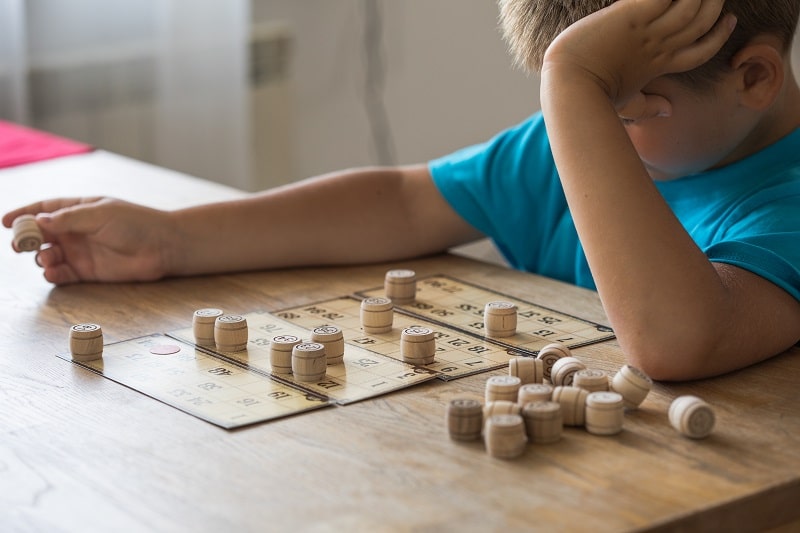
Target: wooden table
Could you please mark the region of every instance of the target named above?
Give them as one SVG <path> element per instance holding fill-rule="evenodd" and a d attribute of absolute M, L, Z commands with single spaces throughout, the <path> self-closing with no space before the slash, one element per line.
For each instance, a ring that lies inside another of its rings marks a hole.
<path fill-rule="evenodd" d="M 490 458 L 479 443 L 459 444 L 448 439 L 443 420 L 447 401 L 460 396 L 481 396 L 487 373 L 449 382 L 436 381 L 344 407 L 332 407 L 235 431 L 225 431 L 54 356 L 67 350 L 67 327 L 76 322 L 95 321 L 103 325 L 107 343 L 188 326 L 194 309 L 210 305 L 247 310 L 272 310 L 334 297 L 379 285 L 388 267 L 411 267 L 421 275 L 444 273 L 604 324 L 605 318 L 596 293 L 449 254 L 391 265 L 289 270 L 176 279 L 151 284 L 83 285 L 54 288 L 43 280 L 30 255 L 14 255 L 8 246 L 0 246 L 2 285 L 0 292 L 0 529 L 7 531 L 496 531 L 750 530 L 771 528 L 800 519 L 800 349 L 754 367 L 719 378 L 690 383 L 656 385 L 639 410 L 627 413 L 623 433 L 612 437 L 593 436 L 580 429 L 567 428 L 560 444 L 529 446 L 521 459 L 506 461 Z M 100 152 L 0 171 L 0 211 L 46 195 L 110 193 L 163 208 L 238 196 L 239 192 Z M 666 422 L 669 401 L 681 394 L 698 394 L 716 407 L 717 427 L 709 438 L 697 442 L 680 436 Z M 574 350 L 590 366 L 614 373 L 624 361 L 614 341 Z"/>

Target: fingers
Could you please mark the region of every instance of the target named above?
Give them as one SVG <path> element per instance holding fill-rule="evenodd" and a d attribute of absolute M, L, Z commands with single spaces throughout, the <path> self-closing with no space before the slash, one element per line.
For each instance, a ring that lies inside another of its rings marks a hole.
<path fill-rule="evenodd" d="M 99 230 L 106 221 L 105 217 L 98 211 L 96 203 L 89 204 L 80 203 L 56 210 L 52 212 L 45 212 L 38 215 L 36 220 L 44 234 L 47 241 L 51 241 L 55 237 L 68 233 L 91 234 Z"/>
<path fill-rule="evenodd" d="M 706 33 L 690 46 L 681 49 L 676 52 L 671 62 L 671 67 L 669 72 L 685 72 L 701 65 L 711 59 L 724 46 L 734 29 L 737 21 L 735 16 L 729 14 L 718 20 L 711 30 Z"/>
<path fill-rule="evenodd" d="M 2 223 L 5 227 L 10 228 L 14 220 L 19 216 L 25 214 L 37 215 L 41 213 L 50 213 L 62 209 L 76 205 L 94 203 L 100 201 L 102 197 L 76 198 L 57 198 L 40 201 L 15 209 L 3 215 L 2 219 Z"/>
<path fill-rule="evenodd" d="M 79 282 L 80 278 L 72 268 L 67 263 L 63 263 L 44 270 L 44 277 L 47 281 L 56 285 L 65 285 Z"/>

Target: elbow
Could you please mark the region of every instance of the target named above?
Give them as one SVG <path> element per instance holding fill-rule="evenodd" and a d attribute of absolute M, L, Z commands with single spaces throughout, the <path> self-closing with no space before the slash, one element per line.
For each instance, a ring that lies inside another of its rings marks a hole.
<path fill-rule="evenodd" d="M 650 331 L 645 335 L 628 335 L 616 333 L 627 363 L 638 368 L 655 381 L 685 381 L 706 378 L 722 372 L 714 370 L 715 349 L 714 342 L 701 333 L 667 331 L 661 333 Z"/>

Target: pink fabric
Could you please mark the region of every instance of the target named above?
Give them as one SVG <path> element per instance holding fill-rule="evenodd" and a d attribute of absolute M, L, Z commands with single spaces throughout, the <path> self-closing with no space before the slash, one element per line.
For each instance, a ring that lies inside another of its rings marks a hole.
<path fill-rule="evenodd" d="M 0 168 L 2 168 L 69 155 L 88 152 L 92 150 L 91 146 L 54 135 L 8 122 L 0 121 Z"/>

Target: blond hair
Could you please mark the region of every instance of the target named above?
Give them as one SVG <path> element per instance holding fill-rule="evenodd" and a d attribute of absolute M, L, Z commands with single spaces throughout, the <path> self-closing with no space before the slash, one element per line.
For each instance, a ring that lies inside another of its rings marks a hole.
<path fill-rule="evenodd" d="M 540 71 L 545 52 L 552 41 L 565 29 L 578 20 L 610 5 L 617 0 L 499 0 L 500 22 L 503 34 L 516 63 L 529 72 Z M 800 10 L 800 0 L 726 0 L 722 13 L 733 13 L 738 18 L 737 26 L 732 36 L 719 53 L 708 63 L 690 72 L 681 74 L 688 82 L 701 83 L 714 80 L 729 66 L 733 55 L 757 35 L 770 34 L 778 36 L 783 44 L 783 53 L 788 51 L 793 38 Z"/>

